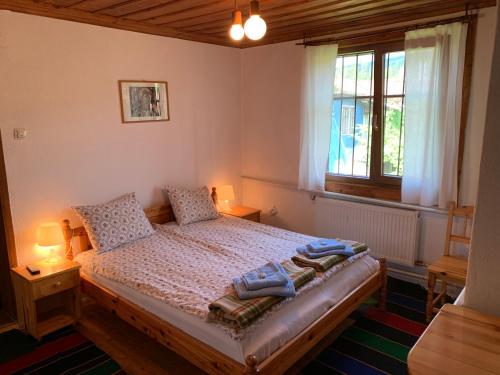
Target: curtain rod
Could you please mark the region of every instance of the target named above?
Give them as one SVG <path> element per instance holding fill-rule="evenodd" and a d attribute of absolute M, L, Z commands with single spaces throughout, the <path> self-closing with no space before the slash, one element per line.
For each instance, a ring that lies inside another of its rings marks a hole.
<path fill-rule="evenodd" d="M 390 29 L 382 29 L 350 36 L 334 38 L 318 39 L 319 40 L 307 41 L 304 37 L 304 41 L 296 44 L 305 47 L 310 46 L 314 46 L 339 43 L 337 42 L 348 40 L 358 39 L 371 36 L 375 36 L 383 34 L 398 32 L 403 32 L 442 25 L 456 22 L 469 23 L 473 21 L 476 17 L 476 15 L 470 15 L 468 8 L 465 15 L 457 17 L 417 24 L 398 27 Z"/>

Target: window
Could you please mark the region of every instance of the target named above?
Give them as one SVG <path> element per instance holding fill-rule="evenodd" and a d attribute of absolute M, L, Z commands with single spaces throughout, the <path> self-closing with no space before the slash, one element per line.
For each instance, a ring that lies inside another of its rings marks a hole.
<path fill-rule="evenodd" d="M 404 165 L 403 159 L 404 141 L 404 102 L 405 56 L 403 42 L 389 44 L 360 49 L 340 50 L 336 63 L 332 123 L 327 181 L 327 189 L 344 192 L 348 184 L 362 185 L 384 187 L 395 193 L 385 197 L 391 199 L 399 199 L 398 197 Z"/>

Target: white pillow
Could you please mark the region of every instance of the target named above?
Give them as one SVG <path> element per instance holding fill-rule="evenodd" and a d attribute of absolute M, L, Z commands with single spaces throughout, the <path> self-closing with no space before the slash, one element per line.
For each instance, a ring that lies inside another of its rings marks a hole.
<path fill-rule="evenodd" d="M 141 206 L 135 197 L 135 193 L 130 193 L 119 197 L 106 203 L 89 206 L 78 206 L 72 207 L 81 219 L 86 230 L 93 248 L 99 253 L 105 252 L 111 250 L 116 247 L 150 235 L 155 233 Z"/>
<path fill-rule="evenodd" d="M 202 188 L 194 189 L 184 189 L 167 186 L 166 190 L 177 222 L 180 225 L 185 225 L 201 221 L 216 219 L 220 217 L 215 205 L 206 186 Z"/>

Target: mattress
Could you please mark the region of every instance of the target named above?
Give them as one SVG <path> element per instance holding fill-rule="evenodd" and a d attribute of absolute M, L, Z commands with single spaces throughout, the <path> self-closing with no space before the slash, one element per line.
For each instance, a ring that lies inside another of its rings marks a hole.
<path fill-rule="evenodd" d="M 92 250 L 80 254 L 74 259 L 82 264 L 82 272 L 86 278 L 143 308 L 238 362 L 244 364 L 246 355 L 255 355 L 260 362 L 303 330 L 379 269 L 379 263 L 369 256 L 364 256 L 339 268 L 332 277 L 325 278 L 316 286 L 306 289 L 276 311 L 266 314 L 264 318 L 253 324 L 247 334 L 237 337 L 219 325 L 207 321 L 203 315 L 192 309 L 174 304 L 167 296 L 163 298 L 146 287 L 137 288 L 134 282 L 119 277 L 119 268 L 112 268 L 106 271 L 106 264 L 102 259 L 114 260 L 113 256 L 120 260 L 122 265 L 127 263 L 126 250 L 137 252 L 139 245 L 129 249 L 120 249 L 114 254 L 97 254 Z M 179 236 L 179 241 L 184 241 L 183 250 L 189 252 L 191 245 L 203 254 L 200 249 L 208 247 L 209 254 L 222 252 L 223 259 L 232 258 L 223 251 L 226 247 L 238 254 L 245 253 L 245 245 L 254 249 L 258 231 L 263 242 L 276 247 L 276 243 L 271 237 L 278 237 L 282 247 L 290 247 L 293 251 L 285 250 L 286 255 L 292 254 L 297 242 L 309 241 L 310 237 L 300 235 L 255 223 L 251 225 L 239 219 L 228 219 L 224 218 L 200 225 L 181 227 L 171 226 L 162 226 L 157 232 L 166 232 L 169 240 L 176 244 L 175 236 Z M 224 233 L 230 228 L 235 231 L 229 237 L 217 236 L 218 240 L 207 241 L 216 228 L 223 228 Z M 189 239 L 190 231 L 197 234 L 195 239 Z M 169 256 L 173 258 L 177 255 L 169 248 Z M 134 258 L 134 269 L 138 269 L 137 258 Z M 227 287 L 233 275 L 227 275 Z M 170 288 L 169 284 L 159 284 L 160 287 Z M 255 238 L 252 244 L 247 243 L 250 238 Z M 203 307 L 208 313 L 208 302 Z M 217 294 L 221 294 L 224 289 L 219 289 Z M 254 262 L 263 261 L 255 258 Z M 160 277 L 156 274 L 154 281 Z M 108 261 L 107 266 L 113 266 Z M 248 265 L 253 266 L 250 260 Z"/>

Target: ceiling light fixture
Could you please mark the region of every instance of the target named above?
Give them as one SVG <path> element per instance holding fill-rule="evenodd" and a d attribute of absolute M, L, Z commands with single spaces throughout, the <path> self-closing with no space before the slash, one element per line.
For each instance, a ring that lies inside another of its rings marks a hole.
<path fill-rule="evenodd" d="M 259 6 L 259 2 L 256 0 L 252 0 L 250 3 L 250 17 L 246 21 L 244 25 L 244 30 L 245 34 L 249 39 L 254 40 L 259 40 L 265 35 L 267 28 L 266 22 L 260 17 Z"/>
<path fill-rule="evenodd" d="M 235 9 L 233 12 L 232 21 L 232 25 L 230 31 L 230 36 L 233 40 L 237 41 L 239 41 L 244 38 L 245 33 L 242 22 L 242 15 L 240 10 L 236 8 L 236 0 L 235 3 Z"/>

